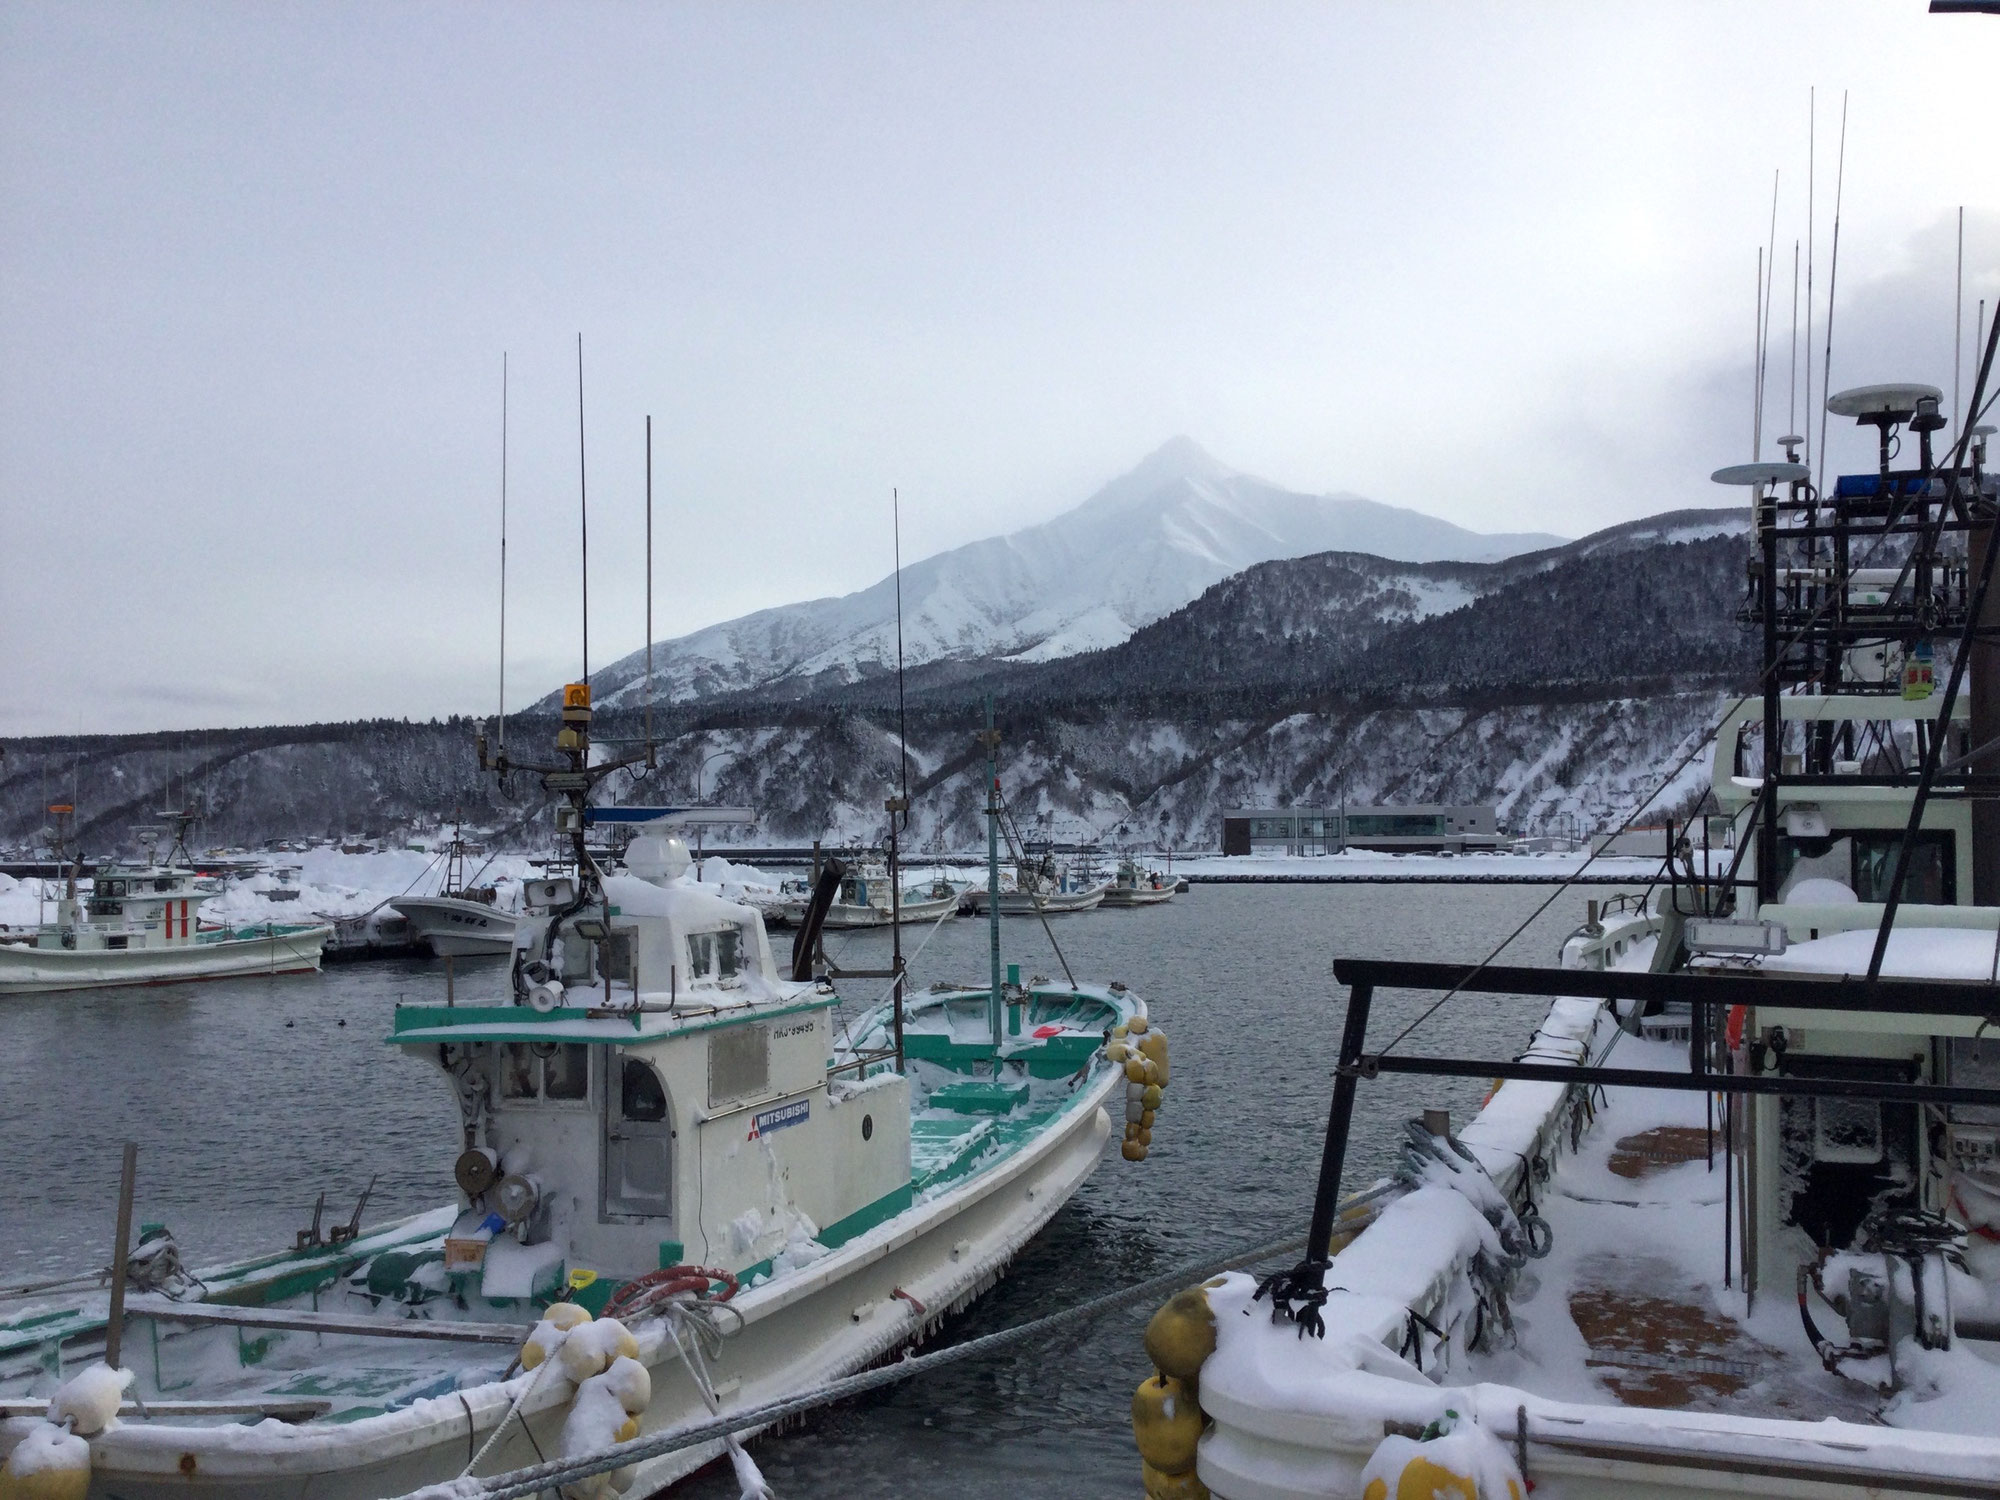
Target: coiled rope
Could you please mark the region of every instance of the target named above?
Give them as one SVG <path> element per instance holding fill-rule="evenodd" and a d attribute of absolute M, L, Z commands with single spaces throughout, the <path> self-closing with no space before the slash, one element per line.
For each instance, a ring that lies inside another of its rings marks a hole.
<path fill-rule="evenodd" d="M 479 1479 L 466 1478 L 413 1491 L 397 1500 L 523 1500 L 547 1490 L 782 1421 L 850 1397 L 1021 1344 L 1217 1274 L 1297 1251 L 1306 1243 L 1304 1235 L 1290 1235 L 1189 1264 L 1044 1317 L 924 1355 L 910 1356 L 764 1405 L 644 1437 L 589 1455 L 555 1461 Z"/>

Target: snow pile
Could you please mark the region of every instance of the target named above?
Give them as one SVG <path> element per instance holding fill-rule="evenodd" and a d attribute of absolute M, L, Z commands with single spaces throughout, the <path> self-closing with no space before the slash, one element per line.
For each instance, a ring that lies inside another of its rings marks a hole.
<path fill-rule="evenodd" d="M 34 878 L 20 880 L 0 873 L 0 926 L 15 927 L 33 927 L 50 914 L 55 894 L 59 888 L 56 883 Z"/>
<path fill-rule="evenodd" d="M 2000 963 L 2000 934 L 1976 929 L 1899 927 L 1891 932 L 1881 972 L 1885 977 L 1990 981 Z M 1877 931 L 1870 926 L 1790 945 L 1786 953 L 1761 959 L 1758 966 L 1771 971 L 1864 976 L 1868 971 Z"/>

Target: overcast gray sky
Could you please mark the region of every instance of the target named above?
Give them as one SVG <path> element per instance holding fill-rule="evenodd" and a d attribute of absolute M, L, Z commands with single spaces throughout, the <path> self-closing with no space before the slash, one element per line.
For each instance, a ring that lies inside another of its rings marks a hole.
<path fill-rule="evenodd" d="M 1767 234 L 1773 168 L 1784 170 L 1773 405 L 1783 417 L 1792 237 L 1804 235 L 1807 88 L 1819 86 L 1822 295 L 1842 89 L 1852 89 L 1833 383 L 1950 378 L 1955 210 L 1967 206 L 1967 302 L 2000 297 L 2000 180 L 1991 119 L 2000 20 L 1925 16 L 1921 0 L 1846 5 L 728 4 L 5 4 L 0 25 L 0 730 L 31 734 L 491 710 L 502 351 L 511 357 L 511 692 L 522 701 L 559 683 L 576 658 L 576 333 L 585 335 L 596 657 L 641 645 L 642 417 L 654 414 L 659 637 L 767 605 L 862 587 L 888 571 L 888 488 L 903 490 L 906 558 L 1053 516 L 1178 432 L 1240 467 L 1306 491 L 1351 490 L 1484 529 L 1582 531 L 1673 505 L 1726 503 L 1707 471 L 1748 455 L 1754 249 Z"/>

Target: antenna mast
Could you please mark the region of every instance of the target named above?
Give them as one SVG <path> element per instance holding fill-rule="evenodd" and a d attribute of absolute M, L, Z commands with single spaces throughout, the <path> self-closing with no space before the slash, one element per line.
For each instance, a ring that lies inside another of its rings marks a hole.
<path fill-rule="evenodd" d="M 505 734 L 505 629 L 506 622 L 508 459 L 507 445 L 508 425 L 508 355 L 503 350 L 503 396 L 500 549 L 499 670 L 499 710 L 496 733 L 498 750 L 504 756 Z"/>
<path fill-rule="evenodd" d="M 1963 232 L 1964 210 L 1962 204 L 1958 211 L 1956 269 L 1954 305 L 1954 336 L 1952 413 L 1956 432 L 1962 432 L 1965 425 L 1961 402 L 1961 386 L 1962 348 Z"/>
<path fill-rule="evenodd" d="M 1847 95 L 1844 91 L 1837 163 L 1836 199 L 1830 260 L 1827 328 L 1822 379 L 1822 411 L 1814 488 L 1816 493 L 1823 487 L 1827 422 L 1828 414 L 1825 409 L 1824 394 L 1830 391 L 1830 367 L 1833 331 L 1842 199 L 1844 192 L 1844 153 L 1847 110 Z"/>
<path fill-rule="evenodd" d="M 652 610 L 653 556 L 652 420 L 650 414 L 646 416 L 645 485 L 646 509 L 645 524 L 645 621 L 646 643 L 645 647 L 644 728 L 648 769 L 656 767 L 652 728 L 651 699 L 653 619 Z"/>
<path fill-rule="evenodd" d="M 582 664 L 581 683 L 587 688 L 589 683 L 588 604 L 587 478 L 584 423 L 583 356 L 582 337 L 580 332 L 577 338 L 579 445 L 582 601 Z"/>

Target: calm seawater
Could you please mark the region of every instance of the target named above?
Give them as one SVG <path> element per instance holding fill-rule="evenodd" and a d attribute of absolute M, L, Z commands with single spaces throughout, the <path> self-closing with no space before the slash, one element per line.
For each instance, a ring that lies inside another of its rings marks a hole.
<path fill-rule="evenodd" d="M 324 1189 L 328 1223 L 344 1221 L 372 1175 L 369 1223 L 448 1200 L 458 1114 L 435 1069 L 382 1044 L 396 1001 L 442 998 L 440 964 L 397 962 L 335 968 L 320 976 L 0 1000 L 0 1285 L 106 1264 L 114 1228 L 120 1142 L 140 1142 L 137 1219 L 169 1223 L 193 1265 L 289 1244 Z M 1548 896 L 1544 887 L 1199 886 L 1162 908 L 1055 917 L 1050 924 L 1079 981 L 1122 980 L 1139 992 L 1171 1039 L 1174 1073 L 1147 1162 L 1125 1163 L 1115 1150 L 995 1289 L 945 1329 L 946 1340 L 993 1331 L 1224 1250 L 1306 1226 L 1344 1000 L 1329 969 L 1335 955 L 1475 961 Z M 1126 1414 L 1132 1390 L 1149 1371 L 1140 1343 L 1150 1306 L 1108 1316 L 1082 1335 L 969 1363 L 825 1414 L 752 1450 L 781 1497 L 1133 1496 L 1140 1482 Z M 1388 1162 L 1401 1121 L 1431 1104 L 1466 1118 L 1485 1088 L 1481 1082 L 1387 1078 L 1361 1086 L 1349 1175 L 1358 1181 Z M 1460 996 L 1411 1038 L 1410 1049 L 1513 1056 L 1541 1016 L 1535 1002 Z M 912 967 L 913 983 L 985 980 L 986 923 L 960 918 L 939 928 Z M 1545 964 L 1583 915 L 1583 895 L 1567 892 L 1503 955 L 1507 962 Z M 1062 975 L 1040 923 L 1011 917 L 1003 925 L 1003 957 L 1030 975 Z M 1435 996 L 1377 995 L 1371 1039 L 1379 1046 Z M 830 938 L 853 967 L 886 966 L 886 934 Z M 460 999 L 501 986 L 498 960 L 459 963 Z M 737 1492 L 724 1467 L 685 1487 L 701 1500 L 727 1500 Z"/>

